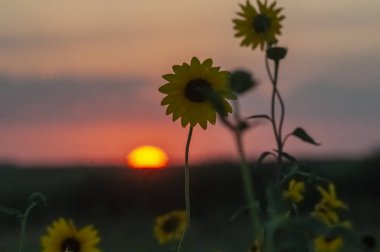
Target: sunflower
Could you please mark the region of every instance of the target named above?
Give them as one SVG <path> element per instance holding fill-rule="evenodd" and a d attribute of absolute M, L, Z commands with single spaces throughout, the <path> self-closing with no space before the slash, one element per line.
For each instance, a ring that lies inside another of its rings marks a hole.
<path fill-rule="evenodd" d="M 232 108 L 225 99 L 234 99 L 236 98 L 229 86 L 229 72 L 225 71 L 220 71 L 220 67 L 212 67 L 213 62 L 211 59 L 207 59 L 201 63 L 198 58 L 193 57 L 190 64 L 184 63 L 181 65 L 174 65 L 172 68 L 174 73 L 161 76 L 168 82 L 159 88 L 159 91 L 167 95 L 161 102 L 161 105 L 167 105 L 166 114 L 173 114 L 173 122 L 180 118 L 183 127 L 189 124 L 193 127 L 198 124 L 205 130 L 208 122 L 215 124 L 216 120 L 216 109 L 213 102 L 209 98 L 207 94 L 211 92 L 219 97 L 223 108 L 223 116 L 227 116 L 227 114 L 232 112 Z"/>
<path fill-rule="evenodd" d="M 98 235 L 98 231 L 94 229 L 91 225 L 89 225 L 79 230 L 78 231 L 74 224 L 71 220 L 67 220 L 60 218 L 53 222 L 52 225 L 47 227 L 47 235 L 42 236 L 41 240 L 43 249 L 42 248 L 42 252 L 99 252 L 101 251 L 95 246 L 101 241 Z"/>
<path fill-rule="evenodd" d="M 154 234 L 160 244 L 163 244 L 171 241 L 178 240 L 182 237 L 181 236 L 185 230 L 186 226 L 186 212 L 181 210 L 176 210 L 157 217 L 155 221 L 154 230 Z"/>
<path fill-rule="evenodd" d="M 276 8 L 276 2 L 274 2 L 270 5 L 268 5 L 267 0 L 263 3 L 259 0 L 257 0 L 258 12 L 252 4 L 247 0 L 246 5 L 240 4 L 242 11 L 237 13 L 242 19 L 234 19 L 233 21 L 236 32 L 235 37 L 243 37 L 241 44 L 241 46 L 250 46 L 254 49 L 259 46 L 262 51 L 264 49 L 264 45 L 269 44 L 274 44 L 277 40 L 277 35 L 281 35 L 281 27 L 282 29 L 281 21 L 286 17 L 280 14 L 282 8 Z"/>

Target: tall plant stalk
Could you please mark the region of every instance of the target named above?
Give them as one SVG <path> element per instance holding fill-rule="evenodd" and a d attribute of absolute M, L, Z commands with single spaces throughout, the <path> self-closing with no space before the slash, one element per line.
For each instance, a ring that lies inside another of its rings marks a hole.
<path fill-rule="evenodd" d="M 190 126 L 187 139 L 185 150 L 185 185 L 184 189 L 185 193 L 185 198 L 186 218 L 185 229 L 178 244 L 177 249 L 176 251 L 179 252 L 181 249 L 182 243 L 186 233 L 188 230 L 190 226 L 190 185 L 189 187 L 190 182 L 189 161 L 189 153 L 191 140 L 193 131 L 193 127 Z"/>

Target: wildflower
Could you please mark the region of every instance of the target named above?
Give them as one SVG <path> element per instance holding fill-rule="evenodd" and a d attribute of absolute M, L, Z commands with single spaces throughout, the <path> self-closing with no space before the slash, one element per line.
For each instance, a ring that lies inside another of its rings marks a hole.
<path fill-rule="evenodd" d="M 311 215 L 318 219 L 327 225 L 330 226 L 338 225 L 346 227 L 351 228 L 351 224 L 349 221 L 345 221 L 341 222 L 338 215 L 337 210 L 340 209 L 348 209 L 348 206 L 342 201 L 337 198 L 334 184 L 330 183 L 327 190 L 326 190 L 319 186 L 317 188 L 321 194 L 322 198 L 320 202 L 315 205 L 314 210 Z"/>
<path fill-rule="evenodd" d="M 321 235 L 314 239 L 314 252 L 336 252 L 341 251 L 341 249 L 343 246 L 343 242 L 342 238 L 336 236 L 331 237 L 328 235 Z"/>
<path fill-rule="evenodd" d="M 318 219 L 324 223 L 329 226 L 331 226 L 335 225 L 339 223 L 339 217 L 336 211 L 331 209 L 326 208 L 319 204 L 318 203 L 315 207 L 315 210 L 310 214 L 314 217 Z"/>
<path fill-rule="evenodd" d="M 305 183 L 302 181 L 297 182 L 297 181 L 292 179 L 289 183 L 288 188 L 287 190 L 283 192 L 283 195 L 284 199 L 290 199 L 288 200 L 295 202 L 293 203 L 298 203 L 304 199 L 302 198 L 304 198 L 302 194 L 305 192 Z"/>
<path fill-rule="evenodd" d="M 270 45 L 275 43 L 277 39 L 276 36 L 281 34 L 281 27 L 282 29 L 281 21 L 286 17 L 280 14 L 282 8 L 276 8 L 276 2 L 274 2 L 270 5 L 268 5 L 267 0 L 264 3 L 259 0 L 257 0 L 258 10 L 247 0 L 246 5 L 240 4 L 242 11 L 237 13 L 242 19 L 234 19 L 234 28 L 236 31 L 235 37 L 243 37 L 241 44 L 241 46 L 250 46 L 254 49 L 259 46 L 262 51 L 264 49 L 264 45 L 268 44 Z"/>
<path fill-rule="evenodd" d="M 157 217 L 155 221 L 154 230 L 154 234 L 160 244 L 163 244 L 175 240 L 179 240 L 186 227 L 186 212 L 181 210 L 176 210 L 163 215 Z"/>
<path fill-rule="evenodd" d="M 221 98 L 221 105 L 223 108 L 223 116 L 227 116 L 227 114 L 232 112 L 232 108 L 225 99 L 234 99 L 235 97 L 229 86 L 229 72 L 225 71 L 220 71 L 220 67 L 212 67 L 213 61 L 208 59 L 201 63 L 198 58 L 193 57 L 190 64 L 184 63 L 181 65 L 173 65 L 174 74 L 167 74 L 162 77 L 169 82 L 160 87 L 159 91 L 167 95 L 161 102 L 161 105 L 168 105 L 166 115 L 173 114 L 173 122 L 181 117 L 181 123 L 184 128 L 188 123 L 192 128 L 198 123 L 203 129 L 207 129 L 207 121 L 215 125 L 216 119 L 216 108 L 207 96 L 211 92 Z"/>
<path fill-rule="evenodd" d="M 101 241 L 98 235 L 98 231 L 89 225 L 79 230 L 77 229 L 72 221 L 61 218 L 53 222 L 52 225 L 47 227 L 47 235 L 41 237 L 42 247 L 43 247 L 42 252 L 100 252 L 100 250 L 95 246 Z"/>
<path fill-rule="evenodd" d="M 332 183 L 331 182 L 328 186 L 328 191 L 319 186 L 317 188 L 320 193 L 321 193 L 322 197 L 322 199 L 321 204 L 333 209 L 337 209 L 340 208 L 344 209 L 348 209 L 348 206 L 342 201 L 336 198 L 336 194 L 335 185 Z"/>

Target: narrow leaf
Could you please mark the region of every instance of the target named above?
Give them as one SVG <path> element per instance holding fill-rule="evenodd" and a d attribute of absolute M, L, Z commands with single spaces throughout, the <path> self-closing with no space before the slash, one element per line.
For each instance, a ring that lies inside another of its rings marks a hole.
<path fill-rule="evenodd" d="M 262 114 L 258 114 L 260 115 L 253 115 L 246 118 L 247 119 L 255 119 L 262 118 L 266 119 L 270 121 L 272 120 L 268 115 Z"/>
<path fill-rule="evenodd" d="M 267 151 L 265 152 L 263 152 L 260 156 L 257 161 L 258 164 L 261 164 L 267 156 L 272 155 L 276 156 L 275 155 L 275 154 L 271 152 Z"/>
<path fill-rule="evenodd" d="M 321 144 L 316 142 L 315 142 L 313 138 L 302 128 L 301 127 L 297 127 L 291 134 L 302 140 L 308 143 L 319 146 Z"/>
<path fill-rule="evenodd" d="M 297 159 L 288 153 L 284 152 L 281 152 L 281 153 L 277 150 L 275 150 L 278 154 L 284 157 L 290 161 L 291 162 L 297 162 Z"/>
<path fill-rule="evenodd" d="M 2 212 L 9 215 L 14 216 L 16 216 L 17 217 L 22 215 L 21 212 L 15 209 L 6 207 L 0 207 L 0 212 Z"/>

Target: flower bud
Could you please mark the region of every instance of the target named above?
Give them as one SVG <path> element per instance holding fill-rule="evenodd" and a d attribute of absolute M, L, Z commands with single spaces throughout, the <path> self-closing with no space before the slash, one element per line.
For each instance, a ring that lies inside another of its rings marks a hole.
<path fill-rule="evenodd" d="M 287 49 L 283 47 L 271 47 L 267 49 L 267 56 L 270 60 L 271 59 L 275 61 L 278 61 L 284 58 L 286 58 L 285 57 L 287 53 Z"/>
<path fill-rule="evenodd" d="M 30 203 L 37 203 L 35 204 L 45 206 L 47 205 L 47 201 L 46 197 L 43 194 L 35 192 L 31 194 L 29 198 Z"/>
<path fill-rule="evenodd" d="M 239 70 L 233 72 L 230 77 L 230 86 L 233 92 L 237 94 L 241 94 L 247 91 L 252 88 L 256 87 L 257 85 L 257 81 L 253 78 L 249 72 Z"/>

